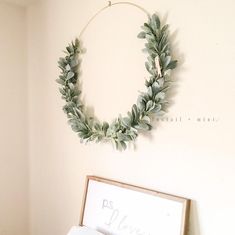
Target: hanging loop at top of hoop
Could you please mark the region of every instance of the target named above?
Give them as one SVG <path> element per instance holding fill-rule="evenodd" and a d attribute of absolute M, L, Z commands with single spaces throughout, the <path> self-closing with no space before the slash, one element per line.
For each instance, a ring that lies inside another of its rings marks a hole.
<path fill-rule="evenodd" d="M 121 4 L 124 5 L 130 5 L 135 7 L 141 10 L 149 17 L 150 15 L 144 8 L 134 3 L 130 2 L 117 2 L 113 3 L 110 1 L 108 1 L 108 6 L 106 6 L 101 9 L 92 17 L 90 19 L 84 27 L 80 33 L 79 37 L 80 39 L 82 35 L 88 26 L 96 17 L 98 15 L 103 11 L 108 8 L 112 6 Z"/>

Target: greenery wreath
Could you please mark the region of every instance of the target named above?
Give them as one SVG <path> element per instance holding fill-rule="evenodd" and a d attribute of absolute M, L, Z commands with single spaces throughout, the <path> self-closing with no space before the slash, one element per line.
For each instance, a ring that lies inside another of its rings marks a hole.
<path fill-rule="evenodd" d="M 78 58 L 82 51 L 80 41 L 77 39 L 66 47 L 66 56 L 59 59 L 58 63 L 61 70 L 60 78 L 56 80 L 61 86 L 59 89 L 62 96 L 66 103 L 63 107 L 64 112 L 66 113 L 69 120 L 68 121 L 73 131 L 76 132 L 81 139 L 81 142 L 86 141 L 86 142 L 93 141 L 99 142 L 102 141 L 112 141 L 117 150 L 125 150 L 128 143 L 134 141 L 137 137 L 139 131 L 147 131 L 151 130 L 153 117 L 156 115 L 162 115 L 164 108 L 167 103 L 166 96 L 166 92 L 170 86 L 169 71 L 175 68 L 177 64 L 177 61 L 172 59 L 170 52 L 170 48 L 168 38 L 168 25 L 161 26 L 159 18 L 155 13 L 149 17 L 148 22 L 141 26 L 142 30 L 138 35 L 138 38 L 145 39 L 147 40 L 144 50 L 147 54 L 147 60 L 145 66 L 150 75 L 149 79 L 144 83 L 147 89 L 145 92 L 141 92 L 136 103 L 132 107 L 125 117 L 120 116 L 117 118 L 110 124 L 106 122 L 101 122 L 95 118 L 89 116 L 86 109 L 81 100 L 81 91 L 79 88 L 79 65 Z"/>

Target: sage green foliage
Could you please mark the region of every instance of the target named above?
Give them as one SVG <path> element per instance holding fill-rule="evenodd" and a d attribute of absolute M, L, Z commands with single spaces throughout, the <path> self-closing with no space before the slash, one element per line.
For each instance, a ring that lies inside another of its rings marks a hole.
<path fill-rule="evenodd" d="M 65 57 L 59 59 L 58 63 L 62 73 L 56 81 L 62 86 L 59 89 L 62 96 L 66 103 L 63 108 L 69 120 L 68 121 L 73 131 L 77 133 L 81 140 L 86 142 L 93 141 L 99 142 L 102 141 L 112 141 L 117 150 L 125 150 L 128 143 L 136 139 L 139 131 L 150 131 L 152 127 L 151 122 L 153 115 L 162 115 L 164 106 L 166 103 L 166 92 L 170 85 L 167 71 L 175 68 L 178 61 L 172 60 L 170 53 L 170 49 L 168 40 L 167 25 L 161 26 L 160 20 L 156 14 L 149 18 L 149 21 L 141 27 L 143 31 L 138 34 L 138 38 L 146 39 L 145 50 L 148 54 L 145 66 L 150 75 L 150 77 L 145 83 L 147 90 L 139 95 L 137 102 L 132 107 L 125 117 L 120 116 L 117 118 L 110 124 L 106 122 L 101 122 L 88 115 L 84 106 L 81 101 L 81 92 L 79 89 L 79 65 L 78 58 L 82 51 L 79 40 L 77 39 L 66 47 Z M 156 70 L 160 68 L 155 63 L 155 57 L 159 58 L 161 72 Z"/>

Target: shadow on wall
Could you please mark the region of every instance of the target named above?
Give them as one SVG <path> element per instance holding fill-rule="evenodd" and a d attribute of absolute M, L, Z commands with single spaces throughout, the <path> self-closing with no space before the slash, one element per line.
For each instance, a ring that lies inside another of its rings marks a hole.
<path fill-rule="evenodd" d="M 174 30 L 176 31 L 171 32 L 171 28 L 169 31 L 169 37 L 168 39 L 170 43 L 171 52 L 172 58 L 178 61 L 176 69 L 173 70 L 171 74 L 171 80 L 172 82 L 171 87 L 168 91 L 167 93 L 167 97 L 169 101 L 169 107 L 172 105 L 174 105 L 174 97 L 176 96 L 177 92 L 178 84 L 180 81 L 180 75 L 184 70 L 185 57 L 184 54 L 180 51 L 179 47 L 179 43 L 177 39 L 178 31 L 178 29 Z M 165 13 L 167 14 L 163 16 L 163 22 L 167 21 L 167 17 L 168 13 Z"/>

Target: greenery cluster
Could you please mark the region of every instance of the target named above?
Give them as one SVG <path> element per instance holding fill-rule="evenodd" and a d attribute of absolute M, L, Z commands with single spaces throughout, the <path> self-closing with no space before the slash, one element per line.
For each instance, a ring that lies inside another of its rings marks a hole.
<path fill-rule="evenodd" d="M 145 66 L 150 75 L 149 79 L 145 83 L 147 89 L 145 92 L 141 92 L 138 98 L 137 103 L 133 105 L 130 111 L 124 117 L 120 116 L 117 118 L 110 124 L 106 122 L 101 122 L 92 117 L 89 116 L 81 100 L 81 92 L 79 89 L 79 65 L 78 58 L 81 53 L 81 48 L 79 40 L 77 39 L 66 47 L 66 56 L 59 59 L 58 63 L 62 73 L 56 81 L 62 86 L 59 89 L 62 97 L 66 102 L 63 109 L 69 119 L 68 123 L 69 123 L 73 131 L 77 133 L 81 140 L 86 142 L 93 141 L 99 142 L 102 141 L 112 141 L 118 151 L 126 149 L 128 143 L 136 139 L 139 131 L 149 131 L 152 127 L 151 123 L 153 115 L 162 115 L 166 102 L 166 92 L 170 85 L 169 80 L 168 71 L 173 69 L 176 67 L 177 61 L 171 58 L 167 31 L 168 25 L 161 26 L 160 20 L 156 14 L 155 14 L 148 18 L 150 20 L 146 23 L 141 27 L 143 31 L 138 34 L 138 38 L 147 39 L 144 50 L 148 54 Z M 157 65 L 156 58 L 158 62 Z"/>

